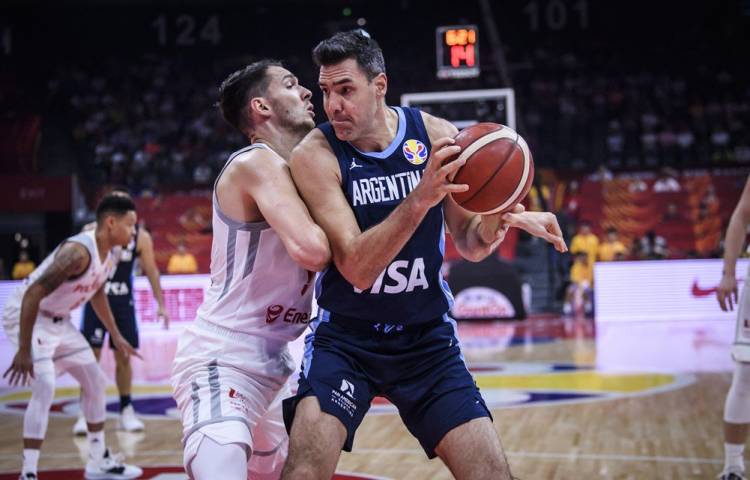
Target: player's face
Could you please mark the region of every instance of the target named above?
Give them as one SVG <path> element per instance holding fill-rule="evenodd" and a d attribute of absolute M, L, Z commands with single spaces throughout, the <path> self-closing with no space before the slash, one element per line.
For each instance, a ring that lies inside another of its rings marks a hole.
<path fill-rule="evenodd" d="M 122 246 L 124 247 L 128 245 L 135 233 L 135 226 L 137 222 L 136 212 L 131 210 L 123 215 L 113 215 L 108 217 L 107 221 L 109 228 L 110 236 L 112 244 Z"/>
<path fill-rule="evenodd" d="M 323 94 L 323 103 L 326 114 L 337 136 L 341 140 L 350 141 L 357 140 L 362 134 L 367 132 L 369 126 L 375 117 L 379 102 L 384 94 L 382 87 L 383 82 L 376 82 L 378 77 L 370 81 L 354 59 L 347 59 L 340 63 L 321 67 L 319 75 L 319 85 Z"/>
<path fill-rule="evenodd" d="M 310 100 L 311 96 L 311 91 L 299 84 L 298 79 L 290 72 L 282 67 L 272 65 L 267 71 L 271 79 L 265 96 L 271 105 L 279 123 L 285 127 L 293 129 L 301 129 L 307 132 L 315 127 L 313 106 Z"/>

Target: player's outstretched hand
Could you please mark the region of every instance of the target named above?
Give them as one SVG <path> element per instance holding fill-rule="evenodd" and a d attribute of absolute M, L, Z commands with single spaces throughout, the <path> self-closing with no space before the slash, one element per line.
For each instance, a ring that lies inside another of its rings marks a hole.
<path fill-rule="evenodd" d="M 520 213 L 507 213 L 503 215 L 502 219 L 513 227 L 519 228 L 534 236 L 541 238 L 554 245 L 555 249 L 562 253 L 567 252 L 568 250 L 556 217 L 555 215 L 549 212 L 524 212 Z"/>
<path fill-rule="evenodd" d="M 443 137 L 434 143 L 421 179 L 413 194 L 418 195 L 421 201 L 430 208 L 438 204 L 448 193 L 468 191 L 469 186 L 465 184 L 455 184 L 451 181 L 459 168 L 465 164 L 465 160 L 455 160 L 445 163 L 450 158 L 460 153 L 461 147 L 454 145 L 455 140 L 449 137 Z"/>
<path fill-rule="evenodd" d="M 134 356 L 139 358 L 143 360 L 142 356 L 138 352 L 133 346 L 129 344 L 127 340 L 121 335 L 117 335 L 119 336 L 113 338 L 113 342 L 118 351 L 122 353 L 127 357 Z"/>
<path fill-rule="evenodd" d="M 10 374 L 8 380 L 9 386 L 26 386 L 34 377 L 32 353 L 19 350 L 14 357 L 12 364 L 5 372 L 2 377 L 5 378 Z"/>
<path fill-rule="evenodd" d="M 737 282 L 735 276 L 724 274 L 717 289 L 716 295 L 720 306 L 723 311 L 733 311 L 733 306 L 737 304 L 738 292 Z"/>
<path fill-rule="evenodd" d="M 160 306 L 158 307 L 157 316 L 158 318 L 162 319 L 163 323 L 163 327 L 164 331 L 169 329 L 170 320 L 169 315 L 165 307 L 164 306 Z"/>

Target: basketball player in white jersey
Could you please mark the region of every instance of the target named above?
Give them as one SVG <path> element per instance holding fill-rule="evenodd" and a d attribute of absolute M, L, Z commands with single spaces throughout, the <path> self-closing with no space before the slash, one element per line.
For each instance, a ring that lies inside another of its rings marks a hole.
<path fill-rule="evenodd" d="M 173 369 L 172 385 L 184 426 L 184 466 L 192 479 L 246 479 L 249 470 L 254 478 L 278 478 L 286 456 L 287 438 L 281 415 L 281 400 L 290 394 L 286 381 L 294 367 L 286 344 L 300 335 L 310 322 L 314 272 L 322 270 L 330 261 L 330 249 L 323 231 L 313 222 L 292 181 L 287 163 L 292 148 L 315 126 L 310 91 L 299 84 L 296 77 L 274 61 L 262 60 L 232 74 L 221 84 L 219 105 L 225 120 L 249 138 L 251 145 L 231 155 L 216 181 L 213 196 L 213 239 L 211 265 L 211 284 L 196 319 L 180 337 Z"/>
<path fill-rule="evenodd" d="M 123 463 L 106 449 L 103 430 L 106 413 L 105 389 L 107 381 L 84 337 L 70 321 L 70 313 L 89 299 L 110 333 L 119 350 L 129 355 L 138 354 L 118 330 L 102 286 L 113 271 L 120 248 L 130 241 L 136 220 L 135 207 L 129 198 L 109 195 L 104 197 L 97 207 L 97 228 L 71 237 L 58 246 L 26 280 L 9 297 L 3 310 L 3 325 L 7 336 L 17 349 L 12 365 L 5 372 L 11 386 L 30 384 L 32 394 L 24 416 L 22 480 L 35 480 L 40 449 L 46 432 L 49 414 L 55 390 L 55 375 L 68 371 L 82 386 L 82 408 L 88 424 L 89 459 L 86 465 L 85 479 L 132 479 L 142 475 L 141 469 Z"/>
<path fill-rule="evenodd" d="M 722 480 L 746 480 L 743 456 L 744 448 L 750 427 L 750 327 L 747 323 L 750 316 L 750 272 L 746 273 L 745 281 L 739 301 L 737 295 L 736 266 L 737 260 L 742 250 L 750 223 L 750 176 L 739 201 L 732 215 L 725 237 L 723 274 L 717 292 L 717 299 L 723 311 L 731 311 L 736 304 L 738 310 L 737 315 L 736 340 L 732 348 L 732 355 L 736 364 L 730 389 L 727 395 L 724 414 L 725 468 L 718 478 Z"/>
<path fill-rule="evenodd" d="M 154 258 L 153 241 L 149 232 L 136 226 L 134 235 L 128 245 L 122 248 L 116 268 L 104 286 L 105 292 L 119 330 L 131 345 L 138 348 L 139 344 L 138 326 L 134 305 L 134 279 L 133 272 L 136 259 L 150 283 L 153 295 L 158 305 L 157 316 L 163 320 L 164 329 L 168 328 L 169 320 L 160 283 L 159 271 Z M 131 399 L 132 381 L 132 369 L 130 357 L 119 352 L 110 339 L 115 361 L 115 378 L 120 400 L 120 414 L 118 423 L 121 430 L 132 432 L 144 430 L 144 424 L 136 415 Z M 81 331 L 93 349 L 95 357 L 99 360 L 104 343 L 104 334 L 106 330 L 89 302 L 84 308 L 81 324 Z M 79 412 L 79 417 L 73 428 L 74 435 L 86 435 L 86 423 L 83 412 Z M 112 190 L 111 194 L 124 196 L 131 198 L 127 190 L 119 187 Z M 96 222 L 92 222 L 83 227 L 84 231 L 96 228 Z"/>

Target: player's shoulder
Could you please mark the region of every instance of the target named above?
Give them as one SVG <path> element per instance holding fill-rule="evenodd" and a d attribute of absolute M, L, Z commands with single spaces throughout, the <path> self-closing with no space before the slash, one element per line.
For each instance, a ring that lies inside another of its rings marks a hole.
<path fill-rule="evenodd" d="M 286 161 L 271 148 L 256 145 L 252 148 L 245 149 L 236 153 L 225 170 L 226 177 L 233 177 L 237 176 L 244 177 L 255 177 L 269 169 L 282 168 L 286 167 Z"/>
<path fill-rule="evenodd" d="M 434 141 L 443 137 L 453 137 L 458 133 L 458 129 L 453 124 L 447 120 L 433 115 L 423 111 L 419 110 L 421 116 L 426 129 L 431 141 Z"/>
<path fill-rule="evenodd" d="M 296 145 L 292 152 L 290 160 L 290 164 L 301 163 L 308 164 L 312 162 L 316 163 L 327 160 L 335 162 L 335 156 L 328 140 L 323 132 L 318 128 L 314 128 Z"/>

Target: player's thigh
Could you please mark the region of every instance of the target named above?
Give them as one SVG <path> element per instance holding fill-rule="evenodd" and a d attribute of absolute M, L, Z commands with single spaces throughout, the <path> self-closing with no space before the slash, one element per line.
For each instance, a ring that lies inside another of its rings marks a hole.
<path fill-rule="evenodd" d="M 288 452 L 288 437 L 283 419 L 282 406 L 282 400 L 292 395 L 288 381 L 270 405 L 267 412 L 261 417 L 252 432 L 253 447 L 249 464 L 249 471 L 258 474 L 267 474 L 280 470 L 286 460 Z"/>
<path fill-rule="evenodd" d="M 736 307 L 737 312 L 736 321 L 736 330 L 735 341 L 731 348 L 732 355 L 736 362 L 741 362 L 750 363 L 750 322 L 746 319 L 750 318 L 750 290 L 749 283 L 750 279 L 747 279 L 741 291 Z"/>
<path fill-rule="evenodd" d="M 475 419 L 460 425 L 448 432 L 436 446 L 435 451 L 448 467 L 456 478 L 460 480 L 464 479 L 479 480 L 511 479 L 510 471 L 497 433 L 490 418 L 484 417 Z"/>
<path fill-rule="evenodd" d="M 293 434 L 298 412 L 305 412 L 305 421 L 323 421 L 319 427 L 336 425 L 336 429 L 329 429 L 334 435 L 329 441 L 336 441 L 339 424 L 346 430 L 345 441 L 338 447 L 351 452 L 355 434 L 370 406 L 373 389 L 370 375 L 362 366 L 362 360 L 368 355 L 362 343 L 356 343 L 362 339 L 353 336 L 336 325 L 325 323 L 319 325 L 314 333 L 309 334 L 305 341 L 306 347 L 296 395 L 284 400 L 283 405 L 284 422 Z M 305 432 L 319 425 L 306 425 L 299 427 L 298 432 Z M 295 445 L 293 440 L 289 447 L 294 450 Z M 315 402 L 306 399 L 315 396 Z"/>
<path fill-rule="evenodd" d="M 86 303 L 83 312 L 81 323 L 81 331 L 84 337 L 92 347 L 101 349 L 104 343 L 105 335 L 107 331 L 89 303 Z"/>
<path fill-rule="evenodd" d="M 216 361 L 208 361 L 203 363 L 197 362 L 188 373 L 176 372 L 180 379 L 174 382 L 174 396 L 181 414 L 184 437 L 186 444 L 192 432 L 199 431 L 222 444 L 230 441 L 246 445 L 249 451 L 253 446 L 251 433 L 272 402 L 281 385 L 269 385 L 267 381 L 259 381 L 247 372 L 243 372 L 231 367 L 218 365 Z M 220 425 L 231 425 L 226 428 Z"/>
<path fill-rule="evenodd" d="M 97 362 L 91 347 L 80 331 L 75 328 L 71 322 L 65 321 L 58 331 L 59 342 L 56 347 L 53 358 L 57 372 L 61 373 L 68 370 L 73 367 L 86 365 Z"/>

